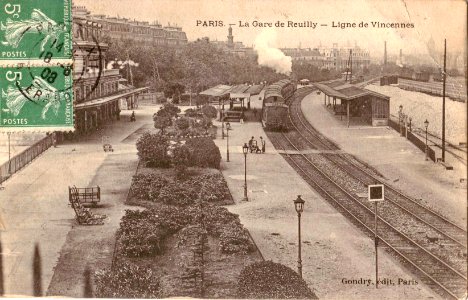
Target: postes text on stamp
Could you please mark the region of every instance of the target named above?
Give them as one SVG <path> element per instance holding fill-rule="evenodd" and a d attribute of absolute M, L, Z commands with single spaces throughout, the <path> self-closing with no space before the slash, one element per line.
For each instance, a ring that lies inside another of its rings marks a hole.
<path fill-rule="evenodd" d="M 71 0 L 30 0 L 26 1 L 18 0 L 8 0 L 0 2 L 0 64 L 7 64 L 11 66 L 13 61 L 28 61 L 40 59 L 47 55 L 50 60 L 70 62 L 72 58 L 72 25 L 71 4 Z"/>
<path fill-rule="evenodd" d="M 35 128 L 42 131 L 49 131 L 60 130 L 62 131 L 74 129 L 73 106 L 73 96 L 72 81 L 73 73 L 71 67 L 67 66 L 46 66 L 42 67 L 34 66 L 28 67 L 8 67 L 0 68 L 0 130 L 7 131 L 20 131 Z"/>

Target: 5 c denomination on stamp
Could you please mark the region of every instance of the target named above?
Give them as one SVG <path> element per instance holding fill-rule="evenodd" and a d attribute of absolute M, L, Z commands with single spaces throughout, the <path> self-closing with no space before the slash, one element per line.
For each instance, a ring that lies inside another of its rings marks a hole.
<path fill-rule="evenodd" d="M 23 131 L 24 129 L 33 128 L 44 131 L 56 131 L 73 130 L 74 126 L 73 117 L 73 105 L 72 72 L 71 68 L 64 68 L 60 66 L 48 66 L 44 67 L 10 67 L 0 68 L 0 130 L 11 131 Z"/>
<path fill-rule="evenodd" d="M 26 60 L 37 59 L 45 55 L 45 51 L 50 52 L 50 49 L 58 49 L 56 52 L 51 54 L 51 59 L 60 60 L 70 60 L 72 57 L 72 38 L 71 33 L 72 27 L 71 0 L 30 0 L 26 1 L 14 0 L 1 1 L 0 14 L 0 57 L 0 62 L 16 60 Z"/>

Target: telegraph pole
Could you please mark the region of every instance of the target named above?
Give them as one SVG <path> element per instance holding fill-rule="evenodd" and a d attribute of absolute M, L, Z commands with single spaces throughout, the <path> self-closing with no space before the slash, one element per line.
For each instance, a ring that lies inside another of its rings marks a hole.
<path fill-rule="evenodd" d="M 443 78 L 443 94 L 442 113 L 442 161 L 445 162 L 445 101 L 446 81 L 446 39 L 444 39 L 444 59 Z"/>

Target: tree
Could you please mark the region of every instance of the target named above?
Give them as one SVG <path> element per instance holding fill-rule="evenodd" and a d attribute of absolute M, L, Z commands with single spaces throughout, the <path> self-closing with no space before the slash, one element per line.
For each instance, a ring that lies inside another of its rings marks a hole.
<path fill-rule="evenodd" d="M 188 118 L 184 117 L 183 117 L 176 119 L 175 124 L 178 130 L 182 131 L 188 129 L 190 127 L 190 123 Z"/>
<path fill-rule="evenodd" d="M 142 135 L 138 140 L 136 144 L 139 158 L 146 163 L 146 167 L 168 167 L 170 164 L 170 158 L 168 154 L 168 139 L 163 135 L 156 134 L 152 134 L 147 132 Z"/>
<path fill-rule="evenodd" d="M 171 103 L 167 103 L 162 106 L 156 114 L 158 115 L 156 116 L 165 116 L 171 118 L 176 117 L 179 112 L 180 114 L 180 108 Z"/>
<path fill-rule="evenodd" d="M 153 117 L 154 123 L 154 127 L 158 129 L 160 129 L 160 133 L 161 135 L 165 133 L 164 131 L 165 129 L 166 128 L 172 125 L 172 123 L 171 118 L 165 115 L 159 116 L 156 113 Z"/>
<path fill-rule="evenodd" d="M 217 117 L 217 110 L 214 106 L 210 105 L 205 105 L 201 108 L 201 112 L 206 116 L 212 119 Z"/>

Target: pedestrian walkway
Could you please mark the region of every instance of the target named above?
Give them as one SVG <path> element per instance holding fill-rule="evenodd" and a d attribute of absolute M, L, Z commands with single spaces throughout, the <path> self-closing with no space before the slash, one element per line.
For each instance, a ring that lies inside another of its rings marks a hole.
<path fill-rule="evenodd" d="M 341 149 L 354 155 L 373 166 L 388 179 L 388 183 L 417 199 L 423 199 L 423 202 L 443 213 L 461 226 L 466 227 L 466 200 L 467 194 L 466 183 L 460 184 L 460 178 L 466 178 L 466 166 L 460 163 L 454 165 L 454 170 L 447 170 L 440 164 L 425 160 L 425 154 L 418 148 L 394 130 L 388 127 L 374 127 L 366 125 L 352 125 L 347 129 L 345 117 L 342 121 L 327 110 L 323 104 L 323 96 L 312 93 L 305 97 L 302 102 L 302 110 L 307 120 L 319 131 L 339 145 Z"/>
<path fill-rule="evenodd" d="M 300 194 L 306 202 L 302 218 L 302 251 L 303 277 L 320 299 L 426 299 L 439 297 L 421 283 L 416 286 L 383 286 L 376 290 L 375 286 L 344 284 L 342 280 L 374 279 L 374 241 L 365 235 L 312 190 L 272 146 L 259 123 L 248 122 L 243 124 L 232 123 L 229 139 L 230 162 L 226 162 L 227 140 L 219 137 L 214 141 L 220 149 L 222 157 L 221 169 L 236 203 L 227 207 L 230 211 L 239 215 L 241 221 L 249 231 L 266 260 L 271 260 L 288 266 L 294 270 L 297 270 L 297 215 L 294 208 L 293 200 Z M 382 252 L 379 258 L 380 277 L 390 278 L 395 282 L 400 278 L 412 278 L 410 274 L 401 268 L 400 263 Z M 248 202 L 242 201 L 244 197 L 244 157 L 241 146 L 248 141 L 253 135 L 258 142 L 260 136 L 266 139 L 266 154 L 247 154 L 247 170 Z"/>
<path fill-rule="evenodd" d="M 128 122 L 129 111 L 123 112 L 122 120 L 84 138 L 79 142 L 64 144 L 46 151 L 33 162 L 4 183 L 4 190 L 0 190 L 0 212 L 6 228 L 1 233 L 3 262 L 6 294 L 32 296 L 32 257 L 35 243 L 39 244 L 42 261 L 42 285 L 45 292 L 48 288 L 58 261 L 66 258 L 67 253 L 60 254 L 62 247 L 68 242 L 79 235 L 66 236 L 71 232 L 81 231 L 86 233 L 80 243 L 74 245 L 85 251 L 83 256 L 73 258 L 80 261 L 77 268 L 74 264 L 68 271 L 69 278 L 77 274 L 81 276 L 85 265 L 92 264 L 96 256 L 103 255 L 111 258 L 112 252 L 109 247 L 97 248 L 99 253 L 89 253 L 94 249 L 87 246 L 97 240 L 85 240 L 91 235 L 100 236 L 104 239 L 110 228 L 113 237 L 123 211 L 122 205 L 122 196 L 128 189 L 137 161 L 136 150 L 133 146 L 119 142 L 145 124 L 152 121 L 152 114 L 158 108 L 149 108 L 149 111 L 137 110 L 137 122 Z M 68 205 L 68 186 L 85 187 L 97 184 L 101 185 L 103 209 L 96 209 L 96 213 L 103 213 L 109 216 L 104 226 L 92 226 L 88 227 L 78 226 L 74 218 L 74 212 Z M 114 152 L 104 152 L 101 143 L 101 136 L 106 134 L 114 148 Z M 82 281 L 69 282 L 69 288 L 73 289 L 72 283 L 80 285 Z M 75 291 L 69 295 L 81 296 Z"/>

